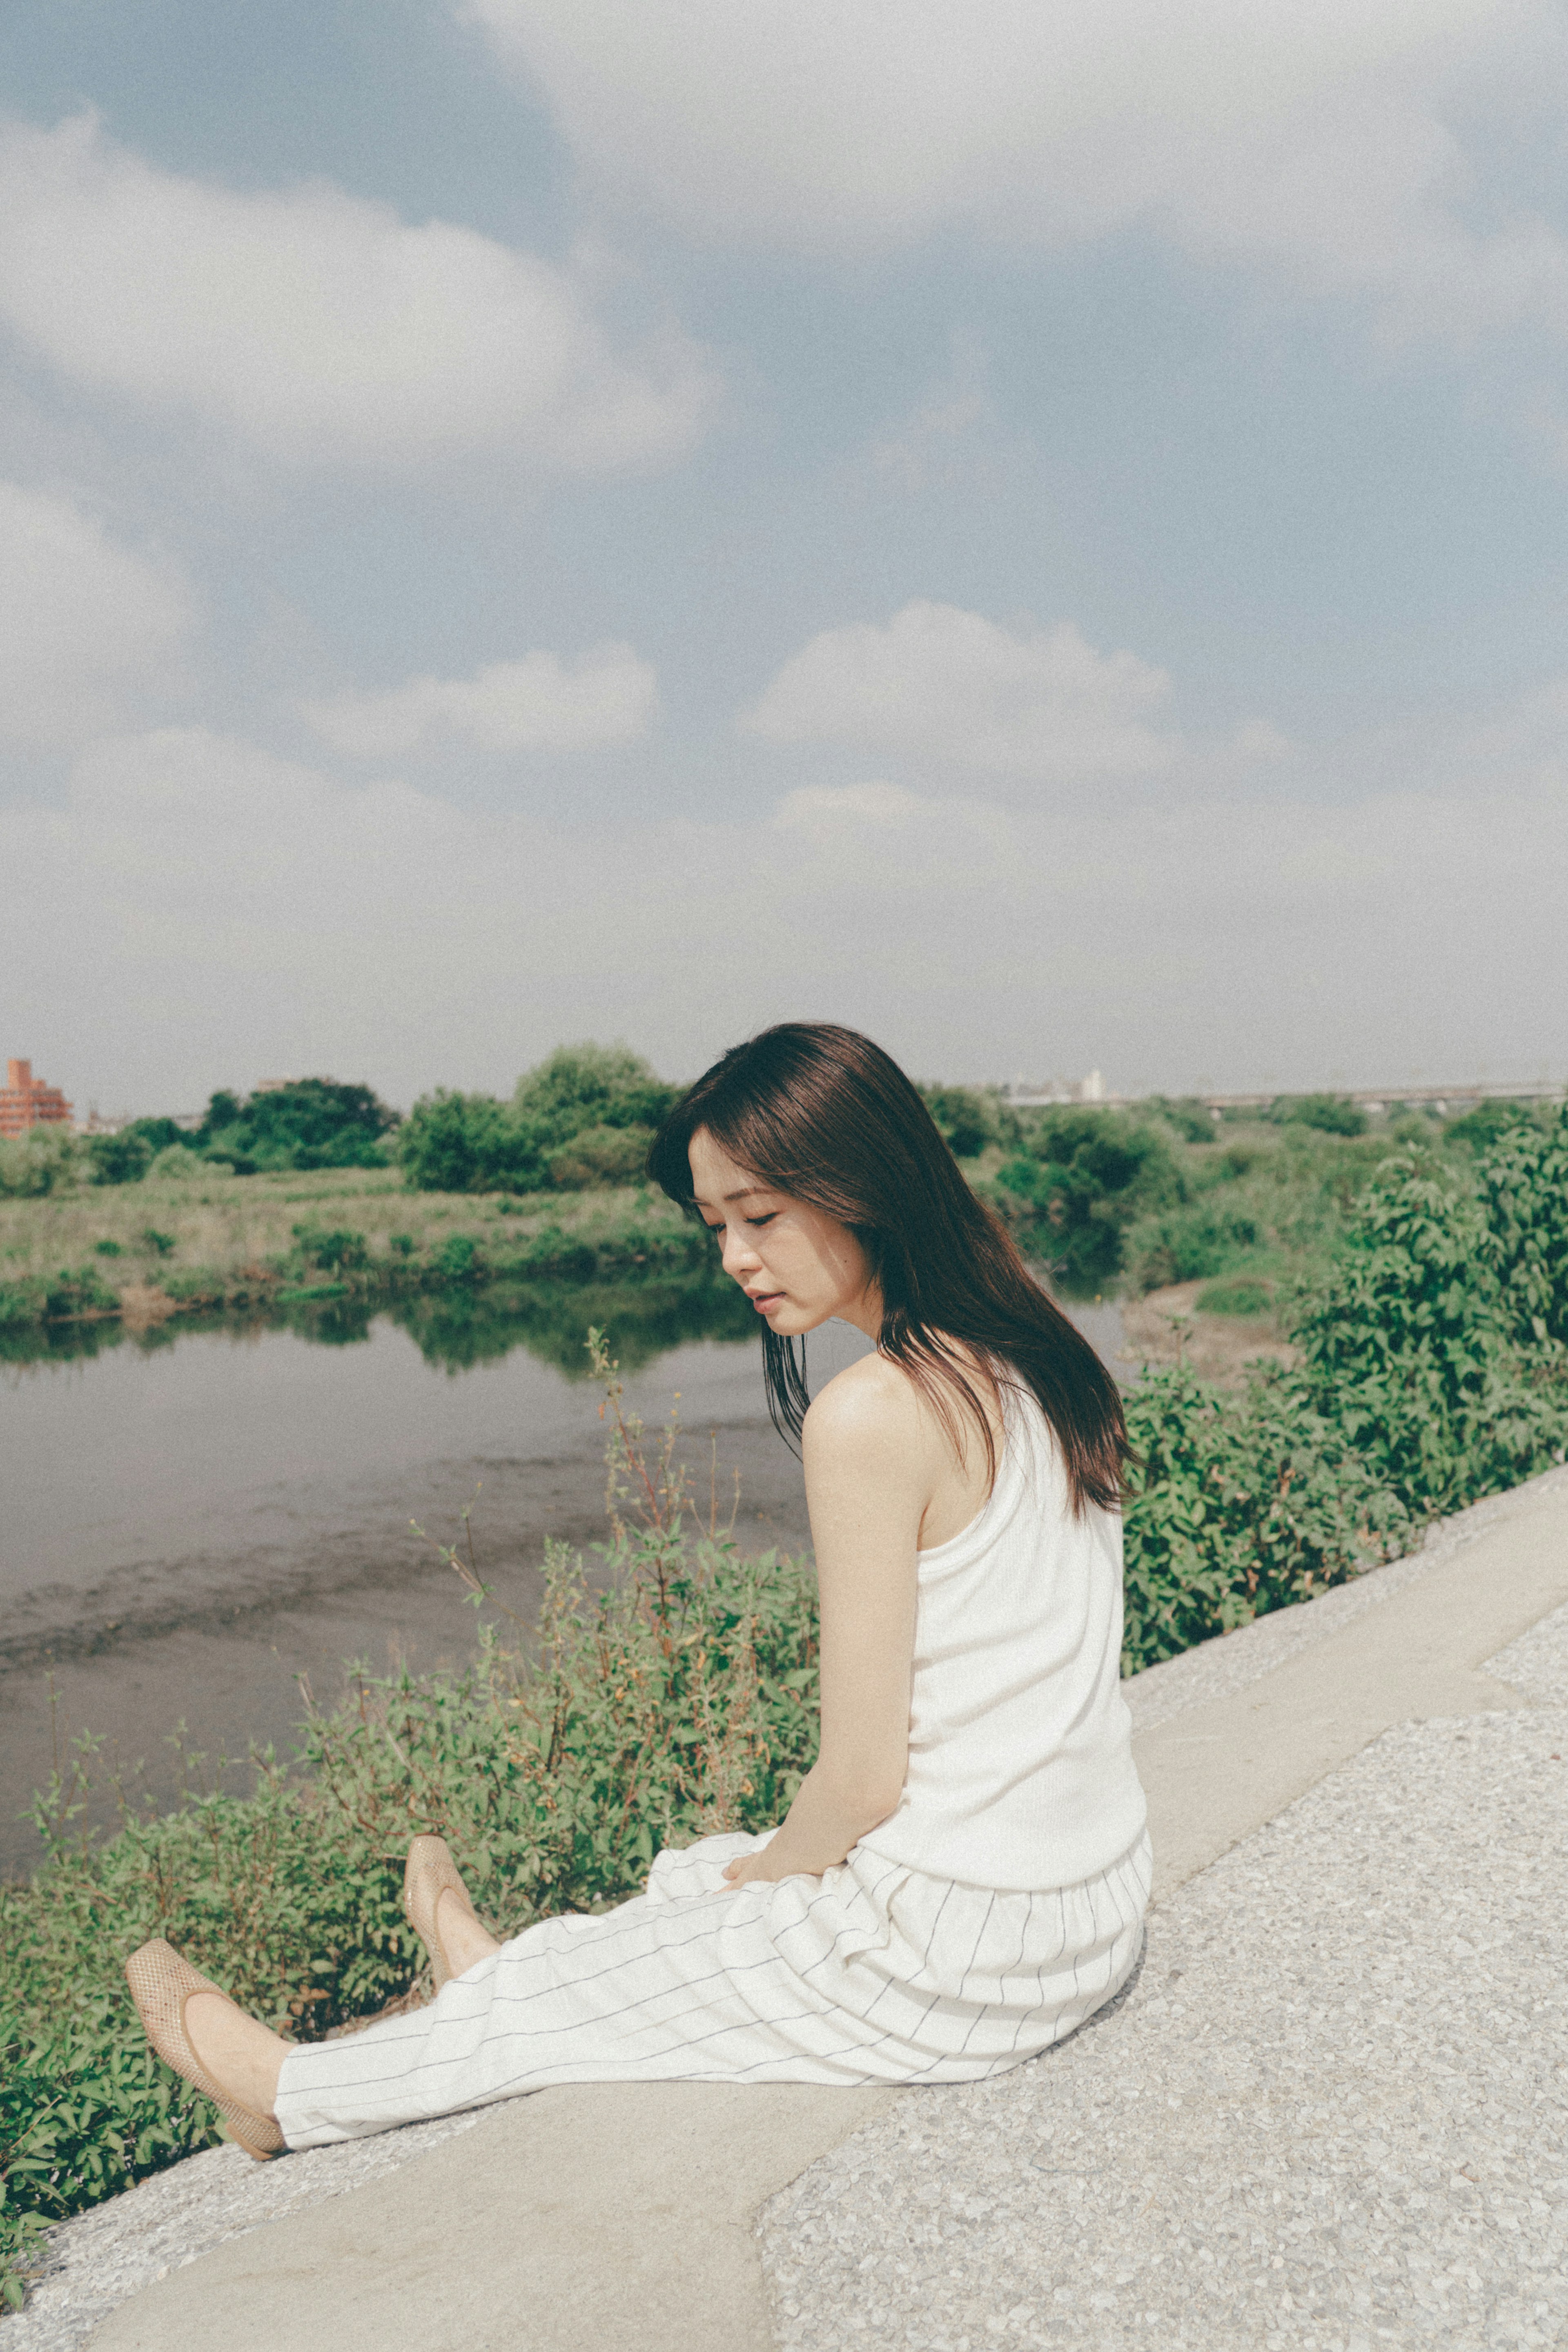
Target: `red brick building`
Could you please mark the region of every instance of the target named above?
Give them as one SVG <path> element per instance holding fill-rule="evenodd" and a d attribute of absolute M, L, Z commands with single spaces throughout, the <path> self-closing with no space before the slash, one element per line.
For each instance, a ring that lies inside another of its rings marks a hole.
<path fill-rule="evenodd" d="M 7 1063 L 7 1084 L 0 1089 L 0 1139 L 19 1137 L 37 1124 L 70 1124 L 73 1108 L 59 1090 L 33 1076 L 30 1060 L 12 1058 Z"/>

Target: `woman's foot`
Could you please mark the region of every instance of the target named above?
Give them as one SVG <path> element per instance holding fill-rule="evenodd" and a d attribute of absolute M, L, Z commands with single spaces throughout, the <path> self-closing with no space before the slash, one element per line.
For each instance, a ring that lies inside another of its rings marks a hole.
<path fill-rule="evenodd" d="M 402 1906 L 430 1955 L 436 1993 L 451 1979 L 500 1950 L 499 1943 L 481 1923 L 444 1839 L 421 1835 L 411 1842 L 405 1873 Z"/>
<path fill-rule="evenodd" d="M 264 2117 L 274 2116 L 281 2064 L 289 2046 L 282 2038 L 243 2011 L 221 1991 L 192 1994 L 185 2005 L 184 2021 L 187 2036 L 202 2065 L 241 2105 Z"/>
<path fill-rule="evenodd" d="M 126 1976 L 152 2048 L 170 2066 L 217 2105 L 231 2137 L 258 2159 L 283 2152 L 285 2142 L 275 2114 L 279 2072 L 287 2043 L 237 2009 L 229 1998 L 160 1938 L 142 1945 L 126 1963 Z"/>

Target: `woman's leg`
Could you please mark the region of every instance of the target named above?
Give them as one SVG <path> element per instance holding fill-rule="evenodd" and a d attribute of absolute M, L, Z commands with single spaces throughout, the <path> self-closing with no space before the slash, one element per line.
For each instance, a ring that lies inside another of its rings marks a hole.
<path fill-rule="evenodd" d="M 263 2116 L 275 2115 L 279 2072 L 292 2044 L 239 2009 L 223 1993 L 197 1992 L 185 2002 L 185 2030 L 202 2064 L 239 2102 Z M 443 1952 L 451 1974 L 457 1977 L 500 1950 L 500 1945 L 451 1892 L 444 1889 L 437 1900 L 436 1919 Z"/>

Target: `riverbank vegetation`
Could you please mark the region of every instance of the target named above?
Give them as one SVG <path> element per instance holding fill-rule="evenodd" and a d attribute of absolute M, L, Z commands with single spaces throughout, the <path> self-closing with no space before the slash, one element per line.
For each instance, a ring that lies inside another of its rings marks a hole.
<path fill-rule="evenodd" d="M 718 1524 L 699 1525 L 674 1472 L 674 1449 L 621 1422 L 616 1371 L 593 1337 L 612 1416 L 608 1590 L 590 1591 L 577 1559 L 552 1549 L 539 1622 L 483 1639 L 469 1673 L 376 1679 L 355 1669 L 339 1706 L 309 1718 L 297 1760 L 258 1757 L 251 1797 L 200 1793 L 162 1816 L 140 1811 L 128 1790 L 119 1834 L 99 1841 L 76 1827 L 96 1751 L 87 1739 L 37 1804 L 50 1860 L 28 1885 L 0 1888 L 0 2236 L 14 2302 L 37 2231 L 213 2137 L 214 2114 L 146 2054 L 119 1972 L 131 1948 L 161 1932 L 286 2032 L 313 2039 L 421 1992 L 423 1960 L 396 1905 L 403 1844 L 417 1829 L 446 1834 L 497 1927 L 511 1932 L 558 1908 L 601 1906 L 634 1890 L 659 1844 L 776 1821 L 812 1757 L 816 1692 L 815 1596 L 803 1563 L 742 1558 Z M 1126 1670 L 1134 1671 L 1260 1614 L 1309 1598 L 1417 1541 L 1431 1520 L 1562 1461 L 1568 1444 L 1568 1108 L 1506 1120 L 1470 1147 L 1416 1139 L 1354 1173 L 1283 1308 L 1296 1353 L 1221 1390 L 1181 1365 L 1145 1378 L 1126 1398 L 1135 1462 L 1125 1519 Z M 479 1576 L 463 1546 L 445 1555 L 472 1591 Z"/>

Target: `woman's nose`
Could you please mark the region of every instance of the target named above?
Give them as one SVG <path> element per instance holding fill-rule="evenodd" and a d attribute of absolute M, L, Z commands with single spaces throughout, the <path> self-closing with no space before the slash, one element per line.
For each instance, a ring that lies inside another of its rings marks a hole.
<path fill-rule="evenodd" d="M 726 1273 L 732 1275 L 752 1270 L 760 1263 L 754 1246 L 744 1236 L 732 1233 L 727 1234 L 722 1254 L 722 1263 Z"/>

